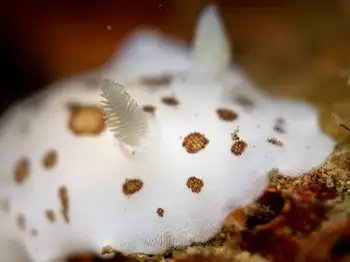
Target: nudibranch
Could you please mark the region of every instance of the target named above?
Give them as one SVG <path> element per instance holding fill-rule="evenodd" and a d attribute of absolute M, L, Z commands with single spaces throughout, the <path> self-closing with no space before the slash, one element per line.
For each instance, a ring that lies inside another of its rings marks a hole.
<path fill-rule="evenodd" d="M 209 240 L 219 231 L 226 216 L 237 207 L 254 201 L 264 190 L 268 182 L 267 173 L 272 169 L 278 169 L 285 175 L 298 176 L 320 165 L 333 150 L 335 142 L 320 131 L 317 110 L 307 103 L 288 100 L 279 100 L 259 91 L 239 67 L 231 63 L 231 45 L 216 7 L 210 4 L 200 15 L 192 47 L 151 30 L 141 30 L 132 35 L 101 70 L 71 77 L 54 84 L 46 90 L 10 108 L 0 122 L 0 208 L 0 262 L 20 262 L 30 260 L 36 262 L 62 261 L 69 255 L 89 251 L 99 253 L 103 247 L 108 245 L 121 252 L 130 253 L 155 254 L 171 248 Z"/>

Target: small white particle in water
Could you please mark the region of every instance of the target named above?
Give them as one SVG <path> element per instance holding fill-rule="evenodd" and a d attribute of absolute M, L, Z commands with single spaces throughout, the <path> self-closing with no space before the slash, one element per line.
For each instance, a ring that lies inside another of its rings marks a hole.
<path fill-rule="evenodd" d="M 106 27 L 108 31 L 111 31 L 112 30 L 112 26 L 108 24 L 107 23 Z"/>

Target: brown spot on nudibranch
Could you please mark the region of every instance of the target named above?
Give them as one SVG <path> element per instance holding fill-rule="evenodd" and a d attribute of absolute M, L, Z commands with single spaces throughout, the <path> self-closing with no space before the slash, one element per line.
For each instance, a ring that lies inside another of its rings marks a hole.
<path fill-rule="evenodd" d="M 193 177 L 188 178 L 187 183 L 188 184 L 186 184 L 189 189 L 194 193 L 200 193 L 204 185 L 204 182 L 200 179 L 193 176 Z"/>
<path fill-rule="evenodd" d="M 144 107 L 142 108 L 144 112 L 149 113 L 153 113 L 154 115 L 156 108 L 154 106 L 150 105 L 144 105 L 146 106 L 142 106 Z"/>
<path fill-rule="evenodd" d="M 57 151 L 55 150 L 49 150 L 45 155 L 43 159 L 43 165 L 46 169 L 50 169 L 54 167 L 57 162 L 58 156 Z"/>
<path fill-rule="evenodd" d="M 230 122 L 235 120 L 236 118 L 237 120 L 238 115 L 233 111 L 230 109 L 220 108 L 216 110 L 217 113 L 220 119 L 224 121 Z"/>
<path fill-rule="evenodd" d="M 246 148 L 248 146 L 246 142 L 241 140 L 236 141 L 231 147 L 231 151 L 234 155 L 238 156 L 242 155 Z"/>
<path fill-rule="evenodd" d="M 7 212 L 6 213 L 10 211 L 10 203 L 8 199 L 4 198 L 2 199 L 0 199 L 0 208 L 3 212 Z"/>
<path fill-rule="evenodd" d="M 274 130 L 279 133 L 285 133 L 285 129 L 284 124 L 285 126 L 285 120 L 282 118 L 278 118 L 276 121 L 275 125 L 274 126 Z"/>
<path fill-rule="evenodd" d="M 71 131 L 77 136 L 96 136 L 100 134 L 105 128 L 105 124 L 104 113 L 103 109 L 97 106 L 89 105 L 84 106 L 78 104 L 70 103 L 68 106 L 70 112 L 70 116 L 68 126 Z"/>
<path fill-rule="evenodd" d="M 182 146 L 185 147 L 187 152 L 190 153 L 196 153 L 202 150 L 206 147 L 209 142 L 209 140 L 202 134 L 198 132 L 195 132 L 191 133 L 184 138 Z"/>
<path fill-rule="evenodd" d="M 69 223 L 69 202 L 68 191 L 66 187 L 65 186 L 61 186 L 58 191 L 58 195 L 60 200 L 61 206 L 61 214 L 62 214 L 64 219 L 66 223 Z"/>
<path fill-rule="evenodd" d="M 163 217 L 164 215 L 164 209 L 160 208 L 158 208 L 157 211 L 158 216 Z"/>
<path fill-rule="evenodd" d="M 38 236 L 38 231 L 35 229 L 31 229 L 30 232 L 31 236 L 36 237 Z"/>
<path fill-rule="evenodd" d="M 25 216 L 22 214 L 18 214 L 17 218 L 16 219 L 17 225 L 19 229 L 23 231 L 26 230 L 26 225 Z"/>
<path fill-rule="evenodd" d="M 282 142 L 276 138 L 268 138 L 267 141 L 272 144 L 277 146 L 282 147 L 284 146 L 283 142 Z"/>
<path fill-rule="evenodd" d="M 285 133 L 285 129 L 281 126 L 279 126 L 275 125 L 274 128 L 275 131 L 279 133 Z"/>
<path fill-rule="evenodd" d="M 29 178 L 30 164 L 29 160 L 26 158 L 22 158 L 22 159 L 18 161 L 15 167 L 14 172 L 14 179 L 17 184 L 22 184 Z"/>
<path fill-rule="evenodd" d="M 176 106 L 180 103 L 178 101 L 175 97 L 164 97 L 163 99 L 162 97 L 162 102 L 167 105 L 170 106 Z"/>
<path fill-rule="evenodd" d="M 280 117 L 276 119 L 276 124 L 281 125 L 285 124 L 285 119 L 281 117 Z"/>
<path fill-rule="evenodd" d="M 123 193 L 128 196 L 129 196 L 140 191 L 142 188 L 144 184 L 140 179 L 126 179 L 125 182 L 122 187 Z"/>
<path fill-rule="evenodd" d="M 240 95 L 234 98 L 234 100 L 235 102 L 244 107 L 252 107 L 254 106 L 254 102 L 247 97 L 242 95 Z"/>
<path fill-rule="evenodd" d="M 155 76 L 146 76 L 139 79 L 140 83 L 144 85 L 156 87 L 168 85 L 170 85 L 171 82 L 173 78 L 173 75 L 169 74 L 161 74 L 163 75 Z"/>
<path fill-rule="evenodd" d="M 45 211 L 45 215 L 47 219 L 50 223 L 54 223 L 56 219 L 56 216 L 53 210 L 49 209 Z"/>

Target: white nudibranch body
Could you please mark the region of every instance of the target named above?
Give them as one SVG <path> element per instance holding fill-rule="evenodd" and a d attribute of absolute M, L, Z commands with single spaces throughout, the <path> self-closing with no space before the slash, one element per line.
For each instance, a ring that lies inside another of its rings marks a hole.
<path fill-rule="evenodd" d="M 320 131 L 316 109 L 309 104 L 290 100 L 277 100 L 258 90 L 240 70 L 229 63 L 231 57 L 230 44 L 215 6 L 211 5 L 203 11 L 197 27 L 195 40 L 191 49 L 176 41 L 152 31 L 143 30 L 135 33 L 97 75 L 85 74 L 62 81 L 10 109 L 0 122 L 0 225 L 0 262 L 58 262 L 73 254 L 90 251 L 98 253 L 107 245 L 126 253 L 156 254 L 171 248 L 209 240 L 219 231 L 226 216 L 237 207 L 254 201 L 264 190 L 268 182 L 267 172 L 277 167 L 284 175 L 298 176 L 321 165 L 333 150 L 335 142 Z"/>

